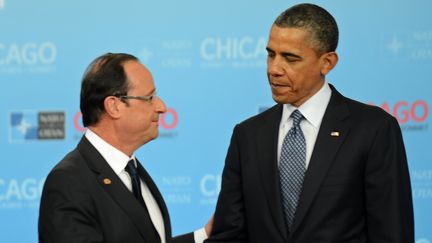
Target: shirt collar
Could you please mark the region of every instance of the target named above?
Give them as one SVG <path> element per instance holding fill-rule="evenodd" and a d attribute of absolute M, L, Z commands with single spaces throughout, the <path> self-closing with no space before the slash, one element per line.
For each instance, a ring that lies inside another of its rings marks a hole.
<path fill-rule="evenodd" d="M 324 82 L 324 84 L 318 92 L 311 97 L 304 103 L 299 107 L 295 107 L 290 104 L 283 104 L 283 112 L 281 121 L 288 121 L 291 114 L 294 110 L 298 109 L 309 123 L 313 125 L 314 127 L 319 128 L 320 125 L 331 96 L 331 90 L 327 82 Z"/>
<path fill-rule="evenodd" d="M 89 141 L 103 157 L 114 171 L 116 174 L 120 174 L 124 169 L 129 161 L 129 160 L 134 159 L 135 161 L 135 156 L 133 155 L 130 157 L 113 146 L 104 140 L 95 133 L 90 129 L 86 129 L 85 136 Z"/>

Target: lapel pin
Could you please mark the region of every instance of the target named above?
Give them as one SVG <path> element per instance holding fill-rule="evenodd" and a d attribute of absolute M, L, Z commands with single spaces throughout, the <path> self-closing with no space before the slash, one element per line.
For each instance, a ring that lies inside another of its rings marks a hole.
<path fill-rule="evenodd" d="M 339 137 L 340 135 L 341 134 L 337 131 L 334 131 L 329 134 L 333 137 Z"/>
<path fill-rule="evenodd" d="M 112 182 L 110 179 L 106 178 L 104 180 L 103 178 L 103 183 L 106 185 L 110 185 Z"/>

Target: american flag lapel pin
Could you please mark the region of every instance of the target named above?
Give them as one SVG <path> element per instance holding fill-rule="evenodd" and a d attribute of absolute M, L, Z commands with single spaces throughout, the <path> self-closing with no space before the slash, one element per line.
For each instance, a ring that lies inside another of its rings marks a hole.
<path fill-rule="evenodd" d="M 341 134 L 337 131 L 333 131 L 329 134 L 333 137 L 339 137 L 340 135 Z"/>

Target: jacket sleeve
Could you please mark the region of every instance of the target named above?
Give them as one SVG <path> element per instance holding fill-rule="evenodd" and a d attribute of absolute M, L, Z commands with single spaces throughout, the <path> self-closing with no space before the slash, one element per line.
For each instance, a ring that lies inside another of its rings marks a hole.
<path fill-rule="evenodd" d="M 407 243 L 414 242 L 414 225 L 412 200 L 410 180 L 405 150 L 401 133 L 398 123 L 393 117 L 389 116 L 382 124 L 371 147 L 366 165 L 365 176 L 366 211 L 368 242 L 375 243 L 391 242 L 392 243 Z"/>
<path fill-rule="evenodd" d="M 58 171 L 53 171 L 48 177 L 45 183 L 42 195 L 40 207 L 39 222 L 38 226 L 40 243 L 70 243 L 74 242 L 87 243 L 100 243 L 104 242 L 103 235 L 97 223 L 93 214 L 96 210 L 92 209 L 92 205 L 88 194 L 76 180 L 77 179 Z"/>
<path fill-rule="evenodd" d="M 194 243 L 194 233 L 192 232 L 190 233 L 189 233 L 177 236 L 172 238 L 171 242 L 174 243 Z"/>
<path fill-rule="evenodd" d="M 208 240 L 204 241 L 207 243 L 222 242 L 240 243 L 247 242 L 246 224 L 242 188 L 242 181 L 241 156 L 239 142 L 240 130 L 238 126 L 236 126 L 233 133 L 228 151 L 222 176 L 222 184 L 216 208 L 214 219 L 214 223 L 211 234 Z"/>

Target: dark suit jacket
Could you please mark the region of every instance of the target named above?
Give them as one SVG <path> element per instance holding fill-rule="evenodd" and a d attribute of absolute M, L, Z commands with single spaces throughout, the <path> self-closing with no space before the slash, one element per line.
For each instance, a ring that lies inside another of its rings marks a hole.
<path fill-rule="evenodd" d="M 237 125 L 234 129 L 223 172 L 222 186 L 217 205 L 212 235 L 206 243 L 217 242 L 296 243 L 332 243 L 339 242 L 414 243 L 414 223 L 410 182 L 404 146 L 399 125 L 394 118 L 379 108 L 367 105 L 345 98 L 332 87 L 332 94 L 329 104 L 325 112 L 306 174 L 292 230 L 288 232 L 284 221 L 281 201 L 277 160 L 277 146 L 279 127 L 282 111 L 282 105 L 276 105 L 268 110 Z M 331 132 L 339 132 L 339 136 L 331 136 Z"/>
<path fill-rule="evenodd" d="M 100 154 L 84 136 L 76 148 L 70 153 L 51 171 L 46 180 L 42 194 L 39 219 L 39 242 L 48 243 L 149 243 L 155 242 L 146 232 L 146 228 L 152 227 L 151 222 L 146 221 L 143 215 L 144 209 Z M 138 171 L 141 177 L 147 184 L 158 204 L 163 216 L 167 242 L 186 243 L 193 243 L 193 234 L 188 234 L 171 240 L 171 227 L 168 212 L 163 199 L 155 184 L 142 166 L 138 162 Z"/>

